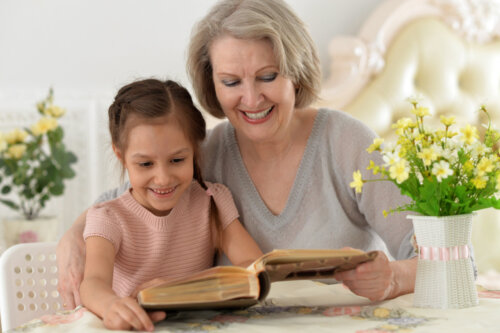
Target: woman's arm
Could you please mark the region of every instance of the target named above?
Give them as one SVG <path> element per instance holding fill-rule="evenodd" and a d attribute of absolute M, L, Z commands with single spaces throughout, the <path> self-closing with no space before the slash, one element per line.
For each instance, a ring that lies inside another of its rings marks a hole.
<path fill-rule="evenodd" d="M 72 309 L 81 304 L 80 296 L 79 292 L 80 284 L 83 278 L 85 259 L 85 243 L 83 237 L 83 233 L 85 226 L 85 222 L 87 211 L 85 211 L 76 219 L 71 228 L 67 230 L 59 242 L 57 248 L 56 252 L 58 268 L 58 290 L 63 300 L 64 309 Z"/>
<path fill-rule="evenodd" d="M 100 237 L 88 237 L 86 243 L 86 252 L 85 271 L 84 278 L 80 287 L 81 298 L 84 306 L 103 319 L 105 326 L 110 329 L 131 329 L 153 331 L 154 329 L 153 323 L 147 313 L 140 306 L 136 300 L 130 297 L 120 297 L 116 295 L 112 289 L 113 272 L 115 252 L 114 247 L 110 241 Z"/>
<path fill-rule="evenodd" d="M 241 224 L 237 218 L 225 228 L 222 235 L 222 249 L 233 265 L 245 267 L 249 265 L 263 254 L 255 241 Z"/>
<path fill-rule="evenodd" d="M 345 285 L 354 293 L 360 296 L 366 297 L 373 301 L 377 301 L 394 298 L 414 291 L 417 262 L 417 257 L 405 260 L 389 261 L 384 252 L 380 251 L 377 257 L 374 261 L 361 264 L 353 270 L 337 273 L 333 276 L 336 280 L 340 281 Z"/>

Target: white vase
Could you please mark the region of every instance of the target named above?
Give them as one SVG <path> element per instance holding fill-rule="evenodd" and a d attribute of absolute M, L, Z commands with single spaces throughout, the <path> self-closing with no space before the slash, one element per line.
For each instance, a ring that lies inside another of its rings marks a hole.
<path fill-rule="evenodd" d="M 58 235 L 59 219 L 55 217 L 41 217 L 31 220 L 19 217 L 20 218 L 5 218 L 0 221 L 0 254 L 9 247 L 21 242 L 48 242 L 58 240 Z"/>
<path fill-rule="evenodd" d="M 419 251 L 414 298 L 414 306 L 425 308 L 464 308 L 478 305 L 478 299 L 470 248 L 471 240 L 473 214 L 438 217 L 430 216 L 407 216 L 412 219 Z"/>

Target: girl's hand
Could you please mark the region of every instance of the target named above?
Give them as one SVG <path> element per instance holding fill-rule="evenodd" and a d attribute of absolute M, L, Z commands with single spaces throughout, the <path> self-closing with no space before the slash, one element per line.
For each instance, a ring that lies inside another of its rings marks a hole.
<path fill-rule="evenodd" d="M 398 287 L 396 282 L 395 273 L 387 257 L 384 252 L 378 250 L 378 255 L 373 261 L 361 264 L 354 269 L 343 272 L 335 273 L 333 277 L 338 281 L 342 282 L 346 286 L 355 294 L 368 298 L 372 301 L 378 301 L 399 296 Z"/>
<path fill-rule="evenodd" d="M 116 298 L 109 307 L 109 310 L 104 313 L 103 321 L 106 328 L 116 330 L 128 330 L 133 329 L 141 331 L 153 331 L 154 329 L 153 321 L 163 320 L 167 315 L 163 312 L 154 312 L 148 315 L 142 307 L 138 304 L 136 300 L 130 297 L 124 297 L 122 298 Z"/>

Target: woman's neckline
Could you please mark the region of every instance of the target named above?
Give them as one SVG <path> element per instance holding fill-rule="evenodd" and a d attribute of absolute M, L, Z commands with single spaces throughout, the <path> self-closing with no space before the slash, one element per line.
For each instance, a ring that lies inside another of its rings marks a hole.
<path fill-rule="evenodd" d="M 260 195 L 244 163 L 237 141 L 234 127 L 229 123 L 226 132 L 226 138 L 230 144 L 228 149 L 232 150 L 232 154 L 235 158 L 238 166 L 236 169 L 238 179 L 243 182 L 244 186 L 249 191 L 245 195 L 250 197 L 251 202 L 260 218 L 270 222 L 274 225 L 279 225 L 281 221 L 286 221 L 290 215 L 294 214 L 304 194 L 303 190 L 305 183 L 309 177 L 309 173 L 312 172 L 312 157 L 316 151 L 318 138 L 318 133 L 324 125 L 325 121 L 323 121 L 327 114 L 326 109 L 318 109 L 315 116 L 312 128 L 310 133 L 298 168 L 284 208 L 279 214 L 274 214 L 268 207 Z"/>

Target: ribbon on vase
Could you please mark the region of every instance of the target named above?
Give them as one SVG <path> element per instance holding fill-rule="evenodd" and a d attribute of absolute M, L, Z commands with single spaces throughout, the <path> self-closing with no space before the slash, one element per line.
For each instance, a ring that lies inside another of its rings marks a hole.
<path fill-rule="evenodd" d="M 466 259 L 470 257 L 470 250 L 468 245 L 459 245 L 461 246 L 443 247 L 435 247 L 419 246 L 419 259 L 427 260 L 442 261 L 448 261 L 453 260 Z"/>

